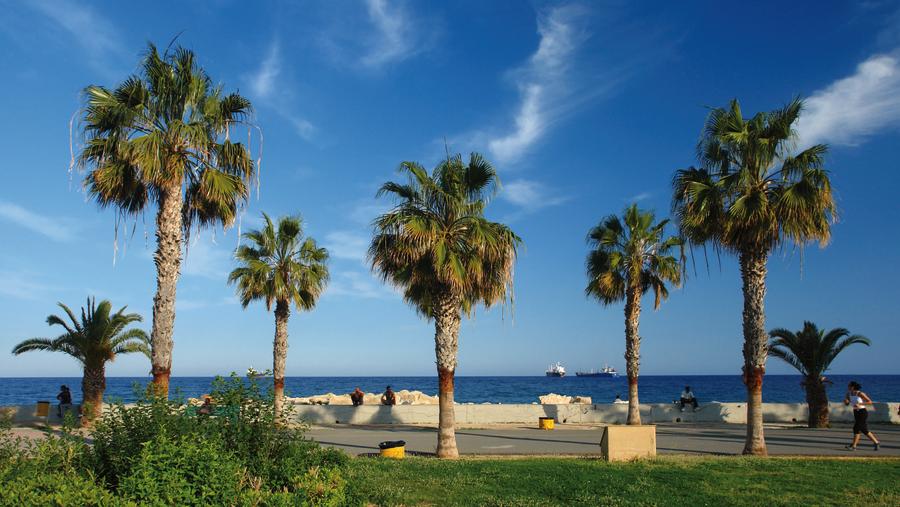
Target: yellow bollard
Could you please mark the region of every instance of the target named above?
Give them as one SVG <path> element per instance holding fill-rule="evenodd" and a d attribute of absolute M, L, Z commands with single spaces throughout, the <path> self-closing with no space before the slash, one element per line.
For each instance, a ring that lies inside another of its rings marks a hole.
<path fill-rule="evenodd" d="M 553 430 L 554 428 L 555 422 L 554 418 L 550 417 L 539 417 L 539 429 L 546 430 Z"/>
<path fill-rule="evenodd" d="M 38 401 L 36 408 L 36 417 L 49 417 L 50 402 L 48 401 Z"/>

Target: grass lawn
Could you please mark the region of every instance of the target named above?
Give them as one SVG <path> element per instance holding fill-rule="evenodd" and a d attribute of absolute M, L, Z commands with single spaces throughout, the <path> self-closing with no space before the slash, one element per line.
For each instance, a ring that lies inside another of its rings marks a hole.
<path fill-rule="evenodd" d="M 900 506 L 900 459 L 743 458 L 739 457 L 703 458 L 665 457 L 648 461 L 612 464 L 601 460 L 569 458 L 473 459 L 447 461 L 425 458 L 408 458 L 402 461 L 367 458 L 353 458 L 348 478 L 354 500 L 380 505 L 490 505 L 494 506 L 599 505 L 775 505 Z"/>

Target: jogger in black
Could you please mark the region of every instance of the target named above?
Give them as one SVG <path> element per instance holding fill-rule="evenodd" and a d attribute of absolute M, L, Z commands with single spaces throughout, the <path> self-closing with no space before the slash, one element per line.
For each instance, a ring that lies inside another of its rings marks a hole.
<path fill-rule="evenodd" d="M 845 446 L 850 450 L 856 450 L 862 435 L 864 435 L 873 442 L 873 446 L 876 451 L 879 449 L 879 442 L 875 435 L 869 431 L 867 423 L 868 412 L 866 406 L 873 404 L 872 400 L 864 393 L 861 390 L 861 385 L 855 381 L 851 381 L 848 386 L 848 391 L 844 400 L 844 404 L 852 406 L 854 418 L 853 435 L 852 444 Z"/>

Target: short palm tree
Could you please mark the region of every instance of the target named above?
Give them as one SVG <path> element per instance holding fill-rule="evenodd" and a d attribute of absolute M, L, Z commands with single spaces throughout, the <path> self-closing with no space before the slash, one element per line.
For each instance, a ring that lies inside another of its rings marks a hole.
<path fill-rule="evenodd" d="M 715 248 L 736 254 L 740 262 L 744 301 L 743 314 L 743 379 L 748 391 L 747 430 L 744 454 L 767 455 L 763 430 L 762 407 L 762 384 L 765 371 L 768 337 L 765 325 L 764 305 L 768 256 L 775 248 L 789 241 L 800 246 L 814 240 L 825 246 L 830 238 L 830 227 L 836 217 L 836 207 L 828 174 L 823 166 L 827 149 L 826 145 L 815 145 L 794 153 L 795 127 L 804 103 L 797 99 L 780 109 L 745 118 L 737 100 L 733 100 L 728 108 L 713 109 L 708 118 L 697 150 L 701 166 L 677 171 L 673 181 L 673 207 L 682 235 L 694 245 L 710 244 Z"/>
<path fill-rule="evenodd" d="M 387 182 L 380 188 L 378 195 L 391 194 L 397 205 L 374 221 L 375 231 L 369 250 L 369 257 L 374 270 L 387 281 L 403 290 L 405 300 L 426 318 L 434 320 L 436 362 L 439 381 L 439 428 L 436 454 L 442 458 L 458 457 L 455 435 L 454 381 L 457 358 L 461 313 L 469 314 L 479 302 L 487 306 L 512 300 L 513 268 L 520 239 L 508 226 L 486 220 L 483 213 L 489 198 L 499 183 L 495 170 L 481 155 L 472 154 L 467 164 L 457 155 L 442 162 L 430 173 L 416 162 L 402 162 L 398 171 L 407 177 L 407 183 Z"/>
<path fill-rule="evenodd" d="M 82 389 L 85 408 L 84 417 L 88 423 L 101 415 L 103 397 L 106 385 L 105 376 L 106 363 L 113 360 L 119 355 L 140 352 L 150 357 L 149 340 L 144 330 L 128 327 L 133 323 L 142 321 L 142 317 L 135 313 L 125 313 L 125 307 L 112 314 L 112 304 L 107 300 L 102 300 L 98 306 L 93 298 L 88 298 L 86 307 L 82 307 L 80 319 L 64 303 L 58 303 L 68 318 L 68 322 L 62 317 L 55 315 L 48 316 L 46 321 L 49 326 L 58 325 L 66 331 L 56 338 L 34 338 L 23 341 L 14 347 L 12 353 L 16 355 L 37 350 L 66 353 L 79 361 L 83 367 Z"/>
<path fill-rule="evenodd" d="M 641 425 L 638 391 L 638 380 L 640 357 L 640 346 L 639 325 L 642 295 L 651 290 L 655 293 L 654 310 L 658 309 L 662 300 L 668 297 L 667 281 L 678 287 L 682 280 L 683 265 L 681 253 L 676 257 L 670 254 L 676 249 L 680 249 L 683 243 L 679 237 L 665 237 L 666 219 L 656 223 L 654 212 L 640 210 L 635 203 L 624 210 L 622 221 L 616 214 L 608 216 L 589 232 L 588 241 L 592 249 L 588 255 L 586 265 L 589 282 L 585 290 L 586 294 L 597 299 L 605 306 L 625 300 L 626 368 L 629 386 L 628 424 Z"/>
<path fill-rule="evenodd" d="M 248 198 L 255 167 L 247 146 L 230 140 L 230 132 L 240 124 L 246 124 L 251 108 L 249 101 L 237 93 L 225 94 L 198 65 L 193 52 L 178 47 L 161 55 L 151 43 L 142 62 L 140 74 L 128 78 L 114 89 L 93 85 L 86 88 L 82 121 L 85 144 L 78 157 L 78 164 L 87 170 L 84 185 L 88 194 L 102 207 L 115 207 L 122 216 L 138 216 L 155 204 L 157 249 L 154 258 L 157 271 L 157 288 L 153 303 L 153 318 L 151 336 L 153 381 L 158 394 L 167 395 L 171 370 L 177 281 L 179 277 L 184 235 L 189 235 L 193 225 L 200 227 L 220 223 L 224 226 L 232 224 L 241 203 Z"/>
<path fill-rule="evenodd" d="M 862 335 L 851 335 L 847 329 L 837 328 L 827 331 L 818 329 L 814 323 L 805 321 L 802 330 L 795 333 L 783 328 L 777 328 L 770 331 L 769 355 L 783 360 L 798 370 L 804 378 L 802 384 L 805 389 L 809 412 L 808 428 L 824 428 L 829 426 L 829 407 L 824 374 L 834 360 L 844 349 L 854 344 L 870 345 L 870 341 Z"/>
<path fill-rule="evenodd" d="M 237 293 L 245 309 L 253 300 L 261 300 L 265 302 L 267 310 L 271 311 L 274 304 L 275 326 L 273 357 L 274 405 L 276 417 L 281 417 L 284 397 L 284 381 L 288 344 L 288 322 L 291 304 L 299 311 L 308 311 L 314 308 L 328 281 L 329 273 L 327 266 L 328 254 L 326 249 L 318 247 L 314 238 L 304 237 L 301 217 L 281 217 L 276 224 L 264 213 L 264 227 L 260 230 L 253 230 L 242 235 L 251 243 L 239 246 L 235 254 L 240 266 L 230 273 L 228 280 L 237 286 Z"/>

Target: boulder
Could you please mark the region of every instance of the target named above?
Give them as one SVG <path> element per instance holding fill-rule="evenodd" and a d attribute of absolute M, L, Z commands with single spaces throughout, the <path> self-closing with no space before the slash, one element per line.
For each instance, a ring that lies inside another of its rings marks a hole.
<path fill-rule="evenodd" d="M 573 398 L 570 396 L 561 395 L 553 393 L 548 394 L 543 396 L 539 396 L 539 400 L 541 404 L 568 404 L 572 402 Z"/>
<path fill-rule="evenodd" d="M 583 396 L 575 396 L 572 402 L 572 403 L 579 404 L 592 404 L 592 399 L 591 397 Z"/>

